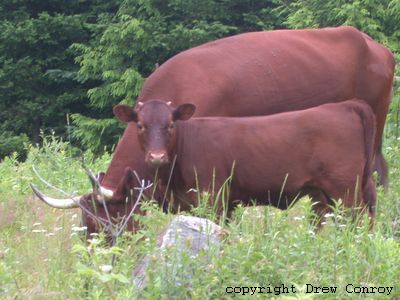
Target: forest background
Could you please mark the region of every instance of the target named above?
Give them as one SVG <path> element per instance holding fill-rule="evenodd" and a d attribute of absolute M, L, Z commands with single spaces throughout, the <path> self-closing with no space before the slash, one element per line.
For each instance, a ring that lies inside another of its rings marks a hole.
<path fill-rule="evenodd" d="M 13 153 L 21 160 L 25 159 L 29 146 L 42 143 L 44 135 L 52 134 L 70 143 L 78 153 L 89 150 L 96 154 L 112 151 L 121 135 L 123 127 L 112 114 L 112 107 L 121 102 L 133 105 L 144 80 L 158 66 L 174 55 L 181 51 L 208 41 L 243 32 L 289 28 L 312 28 L 345 25 L 352 25 L 367 33 L 379 42 L 389 47 L 398 59 L 400 52 L 400 0 L 244 0 L 48 0 L 44 1 L 26 0 L 9 0 L 0 2 L 0 161 Z M 391 115 L 398 115 L 398 111 L 391 111 Z"/>

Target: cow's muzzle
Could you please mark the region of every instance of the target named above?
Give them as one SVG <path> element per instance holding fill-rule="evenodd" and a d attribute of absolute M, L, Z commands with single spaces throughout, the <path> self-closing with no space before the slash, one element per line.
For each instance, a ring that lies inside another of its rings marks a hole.
<path fill-rule="evenodd" d="M 158 168 L 165 165 L 169 163 L 168 155 L 166 152 L 160 151 L 149 151 L 146 156 L 146 162 L 152 166 L 156 168 Z"/>

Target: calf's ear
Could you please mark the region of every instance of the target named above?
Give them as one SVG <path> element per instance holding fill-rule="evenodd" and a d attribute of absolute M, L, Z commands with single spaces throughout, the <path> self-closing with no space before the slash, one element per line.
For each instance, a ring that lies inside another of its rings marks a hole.
<path fill-rule="evenodd" d="M 120 104 L 113 107 L 113 112 L 116 117 L 121 121 L 125 123 L 131 122 L 132 121 L 137 122 L 137 114 L 135 110 L 131 107 L 127 105 Z"/>
<path fill-rule="evenodd" d="M 180 120 L 187 120 L 191 118 L 194 113 L 196 109 L 196 106 L 193 104 L 189 103 L 185 103 L 180 105 L 173 111 L 173 121 Z"/>

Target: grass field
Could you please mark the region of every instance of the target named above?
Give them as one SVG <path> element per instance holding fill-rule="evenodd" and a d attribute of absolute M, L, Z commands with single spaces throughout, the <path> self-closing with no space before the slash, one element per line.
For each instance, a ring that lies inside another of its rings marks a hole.
<path fill-rule="evenodd" d="M 220 249 L 212 249 L 196 258 L 185 257 L 186 270 L 190 269 L 190 277 L 177 266 L 167 266 L 153 259 L 148 276 L 150 284 L 141 294 L 143 299 L 227 299 L 234 296 L 239 299 L 272 298 L 280 295 L 280 299 L 400 299 L 400 160 L 400 140 L 397 136 L 397 114 L 389 113 L 384 151 L 390 167 L 390 190 L 386 193 L 378 189 L 378 203 L 376 225 L 373 231 L 369 231 L 365 221 L 355 226 L 338 212 L 330 216 L 323 230 L 316 235 L 309 221 L 311 215 L 310 202 L 304 198 L 291 209 L 283 212 L 269 207 L 240 207 L 235 211 L 232 222 L 222 224 L 228 233 Z M 29 184 L 33 182 L 38 183 L 40 189 L 54 196 L 63 195 L 43 186 L 33 168 L 48 182 L 70 193 L 80 194 L 90 191 L 90 184 L 81 166 L 82 160 L 91 170 L 106 170 L 110 155 L 97 158 L 86 152 L 80 161 L 66 144 L 49 136 L 40 149 L 31 146 L 27 161 L 19 164 L 13 156 L 0 162 L 0 299 L 132 299 L 136 293 L 131 283 L 132 270 L 140 257 L 147 253 L 152 253 L 155 246 L 155 238 L 172 216 L 161 213 L 154 203 L 147 203 L 148 216 L 141 218 L 145 228 L 136 234 L 124 234 L 114 248 L 105 247 L 101 235 L 88 244 L 80 240 L 80 210 L 54 210 L 33 197 Z M 208 210 L 198 209 L 192 213 L 202 216 L 211 214 Z M 171 279 L 172 272 L 180 274 L 178 282 Z M 317 288 L 327 287 L 317 293 L 306 293 Z M 104 272 L 115 259 L 111 272 Z M 174 255 L 174 249 L 170 249 L 170 255 Z M 360 294 L 362 288 L 368 293 Z"/>

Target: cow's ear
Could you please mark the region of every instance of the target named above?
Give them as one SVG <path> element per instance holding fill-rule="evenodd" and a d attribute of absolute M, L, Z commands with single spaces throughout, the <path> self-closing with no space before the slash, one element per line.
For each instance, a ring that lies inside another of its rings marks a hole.
<path fill-rule="evenodd" d="M 118 105 L 114 106 L 113 111 L 114 115 L 121 121 L 127 123 L 132 121 L 137 122 L 137 114 L 135 110 L 131 107 L 127 105 L 119 104 L 121 105 Z"/>
<path fill-rule="evenodd" d="M 196 109 L 196 106 L 193 104 L 189 103 L 185 103 L 178 106 L 173 112 L 173 121 L 180 120 L 187 120 L 191 118 L 194 113 Z"/>

